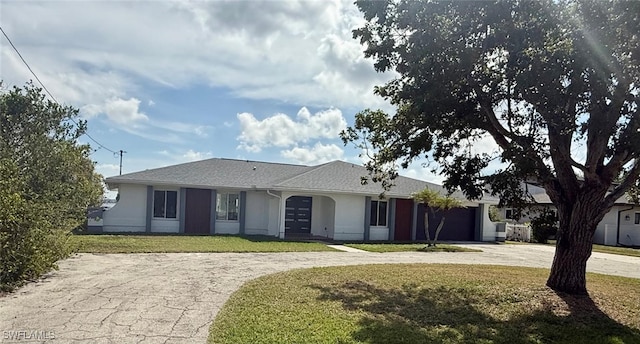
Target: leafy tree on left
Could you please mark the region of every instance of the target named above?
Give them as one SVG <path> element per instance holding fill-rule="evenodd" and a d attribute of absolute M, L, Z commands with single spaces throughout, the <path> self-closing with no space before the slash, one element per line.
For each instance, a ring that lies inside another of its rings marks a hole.
<path fill-rule="evenodd" d="M 68 256 L 73 251 L 68 240 L 70 232 L 85 221 L 87 206 L 99 204 L 102 194 L 102 177 L 94 171 L 94 164 L 89 157 L 90 146 L 78 143 L 78 138 L 86 132 L 86 121 L 78 119 L 78 110 L 68 106 L 62 106 L 45 98 L 42 90 L 29 83 L 22 88 L 15 86 L 10 90 L 0 91 L 0 290 L 11 290 L 27 280 L 36 278 L 56 266 L 56 261 Z"/>

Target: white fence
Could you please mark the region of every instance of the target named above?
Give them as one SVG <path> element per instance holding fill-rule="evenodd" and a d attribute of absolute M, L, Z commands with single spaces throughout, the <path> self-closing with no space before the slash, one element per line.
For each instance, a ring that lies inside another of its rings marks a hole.
<path fill-rule="evenodd" d="M 531 230 L 530 226 L 522 224 L 515 224 L 505 223 L 506 229 L 506 240 L 514 241 L 529 242 L 531 241 Z"/>

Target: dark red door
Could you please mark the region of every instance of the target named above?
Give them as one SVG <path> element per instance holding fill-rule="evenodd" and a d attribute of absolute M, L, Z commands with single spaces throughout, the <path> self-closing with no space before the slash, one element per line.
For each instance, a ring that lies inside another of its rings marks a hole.
<path fill-rule="evenodd" d="M 413 201 L 408 199 L 396 199 L 395 223 L 394 240 L 399 241 L 411 241 L 411 229 L 413 217 L 412 215 L 413 207 Z"/>
<path fill-rule="evenodd" d="M 203 189 L 190 189 L 186 189 L 185 220 L 185 227 L 184 232 L 188 234 L 210 234 L 211 195 L 211 190 Z"/>

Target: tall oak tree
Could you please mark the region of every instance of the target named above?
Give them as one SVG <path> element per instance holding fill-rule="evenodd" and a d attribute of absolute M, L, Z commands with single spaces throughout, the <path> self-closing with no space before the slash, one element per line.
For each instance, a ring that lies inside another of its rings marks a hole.
<path fill-rule="evenodd" d="M 640 173 L 640 114 L 638 108 L 640 88 L 640 2 L 551 0 L 541 1 L 434 1 L 387 0 L 356 2 L 367 22 L 353 33 L 365 47 L 365 55 L 374 59 L 377 72 L 391 71 L 395 78 L 374 90 L 398 109 L 394 115 L 368 109 L 357 115 L 354 126 L 343 132 L 343 140 L 363 143 L 375 153 L 368 165 L 374 180 L 387 182 L 397 175 L 396 160 L 404 168 L 416 158 L 428 157 L 438 163 L 439 171 L 446 176 L 445 186 L 452 190 L 460 187 L 469 199 L 478 199 L 487 191 L 499 196 L 505 204 L 522 205 L 526 203 L 526 191 L 521 186 L 523 181 L 534 182 L 543 187 L 558 210 L 559 222 L 556 251 L 547 285 L 556 290 L 576 294 L 586 294 L 586 263 L 591 254 L 593 236 L 598 224 L 612 207 L 638 180 Z M 487 139 L 495 143 L 495 150 L 479 149 Z"/>

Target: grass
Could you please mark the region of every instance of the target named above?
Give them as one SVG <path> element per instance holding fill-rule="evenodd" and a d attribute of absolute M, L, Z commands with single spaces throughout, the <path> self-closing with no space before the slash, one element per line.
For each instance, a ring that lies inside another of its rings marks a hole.
<path fill-rule="evenodd" d="M 617 247 L 613 246 L 607 246 L 595 244 L 593 246 L 593 251 L 595 252 L 608 253 L 622 255 L 640 257 L 640 249 L 636 248 Z"/>
<path fill-rule="evenodd" d="M 633 248 L 612 246 L 608 246 L 597 244 L 593 244 L 593 252 L 607 253 L 612 254 L 623 255 L 627 256 L 640 257 L 640 248 Z M 523 245 L 530 244 L 539 244 L 537 243 L 530 243 L 511 241 L 506 242 L 509 244 Z M 548 244 L 541 244 L 544 245 L 548 245 L 555 246 L 555 240 L 550 240 Z"/>
<path fill-rule="evenodd" d="M 426 247 L 426 244 L 388 244 L 344 244 L 347 246 L 371 252 L 381 252 L 379 253 L 390 252 L 416 251 L 425 252 L 482 252 L 481 250 L 445 244 L 439 244 L 434 247 Z"/>
<path fill-rule="evenodd" d="M 555 293 L 544 286 L 548 273 L 546 269 L 467 265 L 410 264 L 406 265 L 375 265 L 317 268 L 284 272 L 262 277 L 249 282 L 231 296 L 221 310 L 210 328 L 209 343 L 372 343 L 573 343 L 640 343 L 640 280 L 588 273 L 588 287 L 591 297 L 575 297 Z"/>
<path fill-rule="evenodd" d="M 70 240 L 77 245 L 79 252 L 94 253 L 166 253 L 189 252 L 292 252 L 315 251 L 336 251 L 320 243 L 284 241 L 275 238 L 255 236 L 248 237 L 232 236 L 200 236 L 168 235 L 73 235 Z"/>

